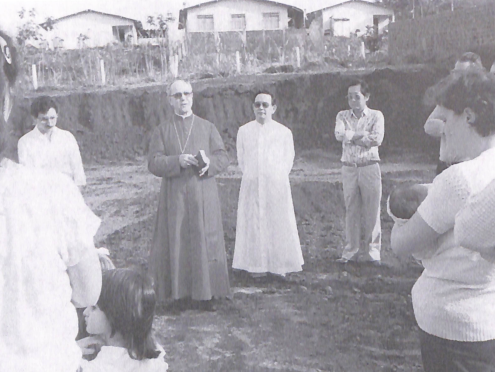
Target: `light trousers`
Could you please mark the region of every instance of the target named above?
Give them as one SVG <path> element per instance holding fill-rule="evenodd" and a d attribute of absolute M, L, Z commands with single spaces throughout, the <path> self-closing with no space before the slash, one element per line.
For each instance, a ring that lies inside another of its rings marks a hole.
<path fill-rule="evenodd" d="M 356 259 L 359 251 L 362 250 L 365 261 L 380 261 L 381 241 L 380 204 L 382 192 L 381 173 L 379 164 L 375 163 L 367 166 L 362 167 L 342 166 L 342 177 L 344 198 L 346 210 L 346 215 L 345 222 L 346 244 L 343 251 L 342 258 L 349 260 Z M 361 246 L 361 235 L 363 234 L 363 243 Z"/>

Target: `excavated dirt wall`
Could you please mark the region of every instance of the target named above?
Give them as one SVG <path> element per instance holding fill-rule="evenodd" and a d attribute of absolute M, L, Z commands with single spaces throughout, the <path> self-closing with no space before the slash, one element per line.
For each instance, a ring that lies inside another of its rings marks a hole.
<path fill-rule="evenodd" d="M 339 110 L 346 108 L 346 85 L 352 77 L 361 76 L 367 80 L 371 89 L 370 107 L 381 110 L 385 115 L 386 134 L 380 153 L 385 157 L 406 151 L 431 154 L 433 159 L 438 152 L 438 144 L 423 133 L 423 124 L 430 110 L 422 102 L 425 90 L 446 73 L 428 68 L 391 69 L 386 68 L 369 72 L 285 74 L 246 76 L 223 79 L 202 80 L 194 83 L 194 108 L 195 113 L 215 123 L 220 131 L 229 151 L 233 155 L 235 148 L 235 137 L 239 126 L 253 119 L 252 104 L 255 92 L 267 89 L 277 97 L 278 108 L 275 118 L 292 129 L 297 150 L 302 150 L 318 148 L 338 153 L 341 145 L 333 137 L 334 119 Z M 146 154 L 148 142 L 154 127 L 169 118 L 172 112 L 166 96 L 166 86 L 151 86 L 115 89 L 102 89 L 88 92 L 44 93 L 54 97 L 59 105 L 59 127 L 70 130 L 76 137 L 80 145 L 83 158 L 87 162 L 129 159 Z M 32 120 L 29 114 L 29 106 L 35 95 L 16 100 L 18 104 L 11 117 L 19 135 L 31 129 Z"/>

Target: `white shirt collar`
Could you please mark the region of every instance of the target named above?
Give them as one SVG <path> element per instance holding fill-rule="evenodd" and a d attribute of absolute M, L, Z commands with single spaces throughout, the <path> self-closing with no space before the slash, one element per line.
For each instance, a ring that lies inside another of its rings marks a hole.
<path fill-rule="evenodd" d="M 258 125 L 264 127 L 262 126 L 266 126 L 271 124 L 275 121 L 272 120 L 274 119 L 267 121 L 263 124 L 259 122 L 256 120 L 254 120 Z"/>
<path fill-rule="evenodd" d="M 370 109 L 366 106 L 363 111 L 362 113 L 362 117 L 367 116 L 369 115 L 370 111 Z M 355 115 L 353 110 L 351 108 L 350 112 L 351 110 L 351 116 L 353 116 L 357 118 L 357 116 Z"/>
<path fill-rule="evenodd" d="M 36 125 L 33 130 L 33 132 L 35 132 L 38 137 L 46 138 L 48 141 L 49 137 L 45 135 L 47 134 L 42 134 L 37 125 Z M 55 126 L 51 130 L 52 132 L 50 138 L 51 139 L 55 134 L 58 130 L 59 128 Z"/>

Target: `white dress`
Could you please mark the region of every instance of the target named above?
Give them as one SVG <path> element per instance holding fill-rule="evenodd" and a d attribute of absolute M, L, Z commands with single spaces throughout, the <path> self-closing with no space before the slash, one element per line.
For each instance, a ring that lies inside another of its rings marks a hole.
<path fill-rule="evenodd" d="M 233 260 L 233 268 L 255 273 L 269 272 L 279 274 L 301 271 L 304 264 L 297 228 L 289 180 L 289 174 L 293 165 L 294 155 L 294 149 L 292 133 L 288 128 L 278 122 L 272 121 L 262 125 L 255 120 L 246 124 L 239 129 L 237 140 L 237 153 L 239 166 L 243 173 L 240 192 L 237 219 L 235 249 Z"/>
<path fill-rule="evenodd" d="M 78 322 L 75 308 L 71 302 L 72 290 L 66 268 L 77 264 L 88 249 L 94 249 L 93 238 L 101 222 L 86 205 L 77 187 L 70 178 L 58 172 L 28 168 L 9 161 L 3 161 L 0 165 L 0 370 L 22 372 L 76 372 L 80 364 L 81 352 L 75 340 L 78 330 Z"/>
<path fill-rule="evenodd" d="M 127 349 L 119 347 L 109 346 L 103 346 L 95 359 L 91 361 L 83 360 L 81 366 L 83 372 L 164 372 L 168 370 L 168 365 L 165 361 L 165 353 L 161 347 L 159 347 L 161 353 L 157 358 L 151 359 L 137 360 L 130 358 Z"/>

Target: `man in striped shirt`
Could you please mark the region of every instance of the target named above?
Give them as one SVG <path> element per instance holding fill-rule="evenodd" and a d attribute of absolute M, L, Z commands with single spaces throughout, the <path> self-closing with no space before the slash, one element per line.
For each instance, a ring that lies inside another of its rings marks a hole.
<path fill-rule="evenodd" d="M 378 148 L 381 144 L 384 136 L 384 118 L 382 112 L 366 107 L 370 96 L 369 88 L 366 82 L 362 80 L 354 80 L 349 83 L 347 96 L 350 109 L 339 112 L 336 118 L 335 135 L 337 140 L 342 142 L 343 152 L 341 157 L 343 190 L 346 209 L 346 243 L 342 256 L 337 262 L 345 263 L 351 260 L 356 260 L 361 250 L 363 254 L 363 260 L 378 265 L 380 264 L 381 236 L 380 211 L 380 203 L 382 191 L 381 176 Z M 361 247 L 361 235 L 363 235 L 363 244 Z"/>

